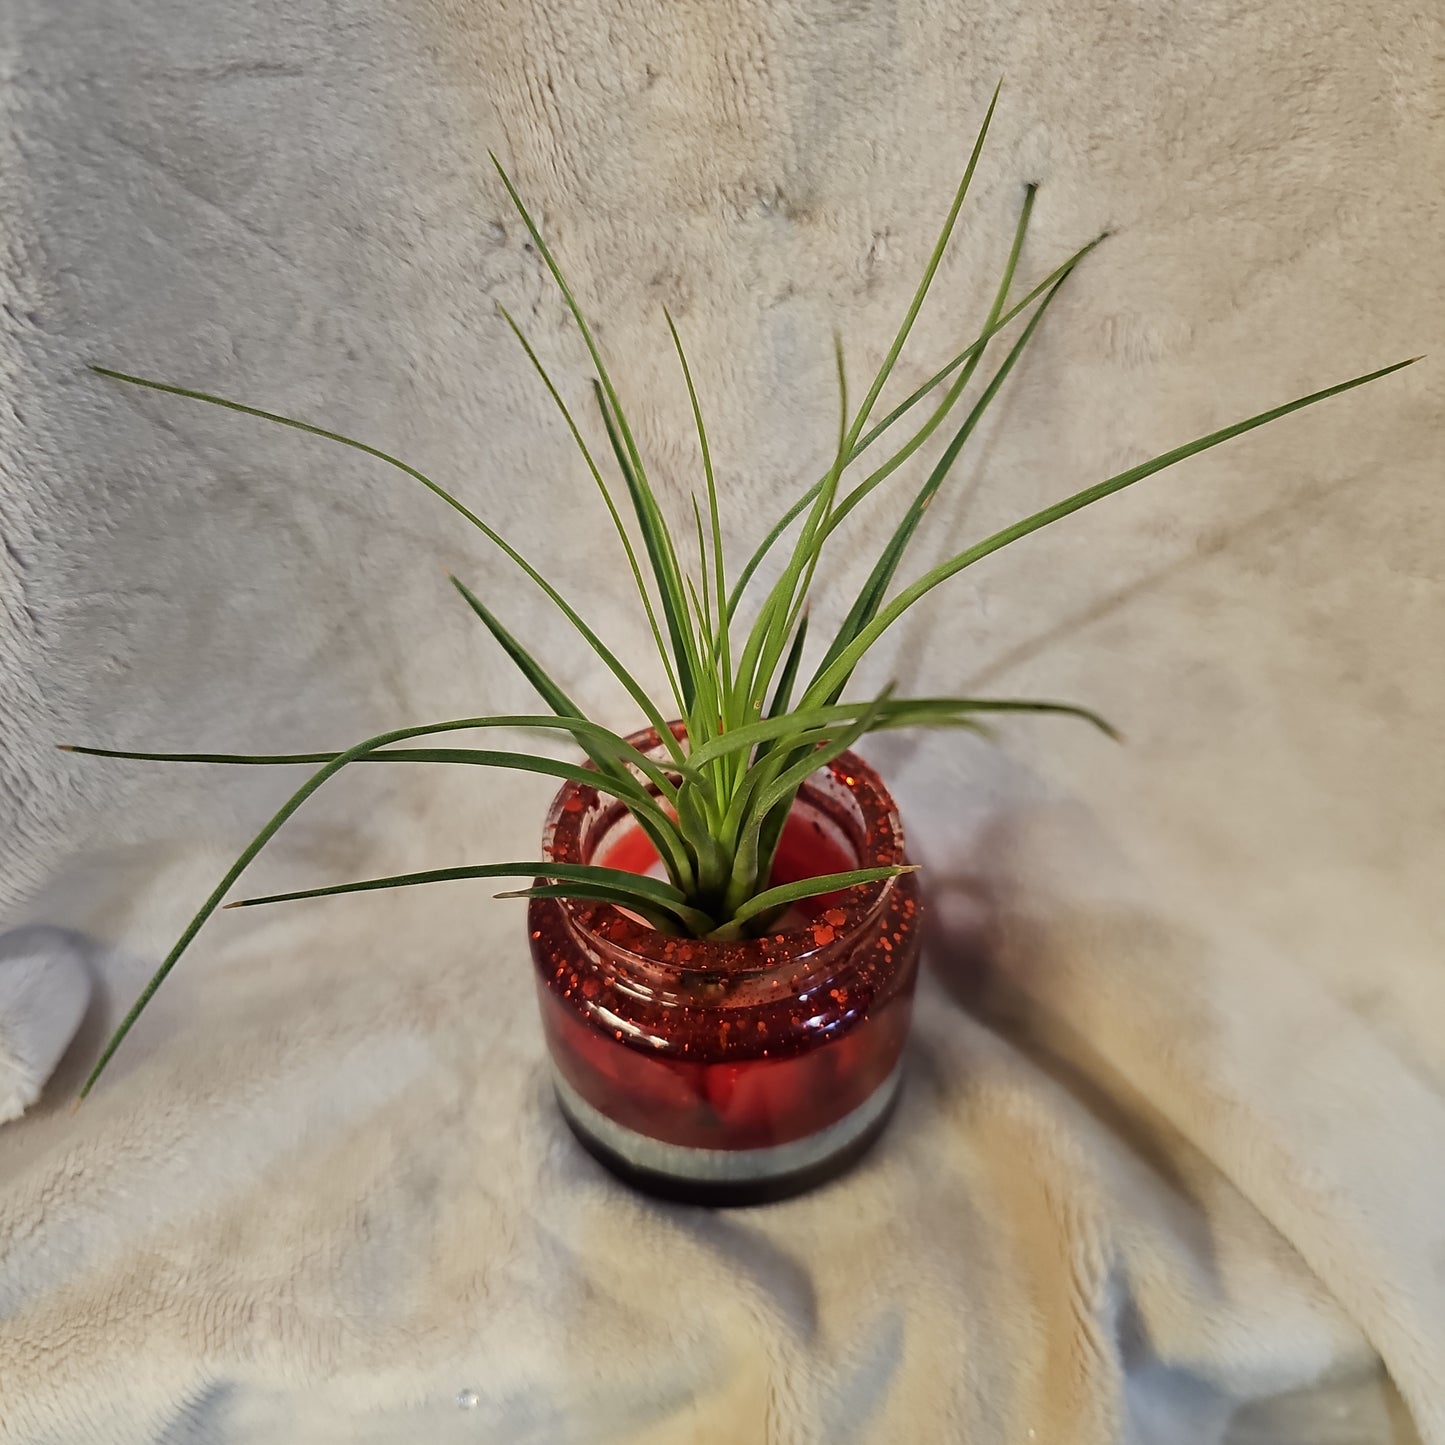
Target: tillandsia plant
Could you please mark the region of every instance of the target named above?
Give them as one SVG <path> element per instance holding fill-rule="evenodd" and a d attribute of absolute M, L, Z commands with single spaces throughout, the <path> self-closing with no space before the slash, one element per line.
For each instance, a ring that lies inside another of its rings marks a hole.
<path fill-rule="evenodd" d="M 875 412 L 937 272 L 971 183 L 998 99 L 996 90 L 939 234 L 898 330 L 858 405 L 851 405 L 841 345 L 837 346 L 839 418 L 830 464 L 759 542 L 735 577 L 727 571 L 719 512 L 719 487 L 697 391 L 676 325 L 666 316 L 697 433 L 703 489 L 681 531 L 667 519 L 592 329 L 552 252 L 504 168 L 492 157 L 508 195 L 577 325 L 595 370 L 592 388 L 621 486 L 610 483 L 567 402 L 512 316 L 502 313 L 568 427 L 614 528 L 665 672 L 669 701 L 657 701 L 550 581 L 484 520 L 424 473 L 378 448 L 319 426 L 191 389 L 99 367 L 93 370 L 119 381 L 213 404 L 328 439 L 395 467 L 449 504 L 539 587 L 618 681 L 661 742 L 651 755 L 587 716 L 489 606 L 453 576 L 458 592 L 543 699 L 549 714 L 469 717 L 394 729 L 340 751 L 270 756 L 159 753 L 80 747 L 71 750 L 101 756 L 205 763 L 318 765 L 236 860 L 182 934 L 115 1032 L 80 1093 L 88 1093 L 144 1007 L 251 861 L 307 799 L 342 769 L 360 762 L 447 763 L 529 771 L 585 784 L 620 800 L 655 849 L 666 877 L 543 859 L 469 865 L 306 889 L 226 905 L 231 907 L 460 879 L 531 879 L 531 885 L 499 896 L 583 899 L 620 905 L 660 931 L 731 940 L 767 931 L 784 908 L 802 898 L 877 881 L 904 868 L 859 868 L 772 886 L 773 856 L 799 786 L 867 733 L 905 727 L 984 728 L 989 716 L 1008 713 L 1050 713 L 1081 718 L 1110 733 L 1108 724 L 1085 708 L 1047 701 L 958 697 L 845 697 L 857 666 L 894 623 L 935 588 L 994 551 L 1179 462 L 1284 415 L 1398 370 L 1406 361 L 1337 383 L 1195 439 L 1086 488 L 975 543 L 895 590 L 895 580 L 923 516 L 1074 269 L 1103 237 L 1090 241 L 1015 299 L 1015 277 L 1036 194 L 1027 187 L 992 302 L 975 339 L 877 421 Z M 826 545 L 854 510 L 943 428 L 947 443 L 915 492 L 837 630 L 805 677 L 809 605 Z M 532 752 L 415 745 L 421 740 L 492 728 L 564 733 L 587 755 L 583 765 Z M 763 561 L 795 524 L 799 527 L 778 577 L 754 604 L 750 592 Z M 1022 327 L 966 405 L 963 400 L 1000 333 L 1018 319 Z M 857 463 L 886 436 L 894 448 L 860 479 L 851 481 Z"/>

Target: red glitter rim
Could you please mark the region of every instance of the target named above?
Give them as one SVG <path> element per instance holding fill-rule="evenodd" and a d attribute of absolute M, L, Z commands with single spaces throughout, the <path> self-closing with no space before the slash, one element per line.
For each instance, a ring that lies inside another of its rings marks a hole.
<path fill-rule="evenodd" d="M 831 938 L 819 940 L 817 923 L 760 937 L 728 942 L 665 934 L 633 919 L 615 905 L 565 898 L 554 901 L 572 931 L 606 944 L 606 948 L 631 954 L 651 967 L 684 973 L 753 972 L 819 962 L 847 951 L 862 932 L 877 922 L 898 884 L 897 877 L 840 890 L 833 908 L 845 915 L 841 921 L 829 920 Z M 857 847 L 859 866 L 889 866 L 906 861 L 904 835 L 896 806 L 877 772 L 855 754 L 846 751 L 824 769 L 850 798 L 859 817 L 840 819 L 814 781 L 804 784 L 799 795 L 832 817 Z M 625 812 L 620 803 L 582 784 L 567 781 L 555 796 L 543 828 L 543 856 L 556 862 L 590 862 L 583 846 L 583 832 Z M 637 750 L 655 755 L 661 746 L 656 730 L 648 727 L 627 739 Z M 684 724 L 673 722 L 674 735 L 685 738 Z"/>

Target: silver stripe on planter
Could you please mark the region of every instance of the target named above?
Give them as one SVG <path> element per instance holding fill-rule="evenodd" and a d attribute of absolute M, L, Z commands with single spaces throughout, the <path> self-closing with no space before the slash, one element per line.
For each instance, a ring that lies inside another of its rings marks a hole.
<path fill-rule="evenodd" d="M 587 1103 L 553 1066 L 553 1079 L 560 1106 L 574 1127 L 634 1167 L 696 1183 L 778 1180 L 819 1164 L 845 1150 L 868 1131 L 888 1111 L 901 1084 L 903 1065 L 902 1059 L 866 1100 L 833 1124 L 797 1140 L 763 1148 L 731 1150 L 708 1149 L 665 1143 L 618 1124 Z"/>

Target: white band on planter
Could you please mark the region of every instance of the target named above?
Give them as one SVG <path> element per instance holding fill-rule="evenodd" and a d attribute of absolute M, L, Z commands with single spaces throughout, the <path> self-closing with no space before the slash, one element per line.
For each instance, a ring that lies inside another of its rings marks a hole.
<path fill-rule="evenodd" d="M 728 1150 L 699 1148 L 663 1142 L 616 1123 L 584 1100 L 553 1066 L 554 1082 L 560 1105 L 576 1128 L 635 1168 L 693 1183 L 761 1182 L 784 1178 L 819 1164 L 840 1153 L 866 1134 L 888 1111 L 900 1086 L 903 1065 L 901 1060 L 872 1094 L 851 1112 L 817 1132 L 791 1142 L 763 1148 Z"/>

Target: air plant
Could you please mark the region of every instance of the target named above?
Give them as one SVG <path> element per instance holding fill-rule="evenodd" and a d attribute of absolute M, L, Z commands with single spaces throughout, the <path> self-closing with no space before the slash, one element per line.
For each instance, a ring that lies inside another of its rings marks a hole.
<path fill-rule="evenodd" d="M 549 714 L 470 717 L 397 728 L 338 751 L 283 755 L 181 754 L 78 747 L 69 750 L 99 756 L 202 763 L 311 765 L 316 768 L 251 841 L 192 919 L 114 1033 L 80 1092 L 86 1096 L 152 996 L 248 865 L 305 802 L 344 767 L 361 762 L 447 763 L 526 771 L 585 783 L 620 801 L 659 854 L 666 878 L 544 859 L 477 864 L 312 888 L 230 903 L 234 907 L 459 879 L 531 879 L 533 884 L 497 897 L 569 897 L 618 904 L 664 931 L 726 940 L 761 933 L 799 898 L 875 881 L 901 868 L 861 868 L 770 886 L 773 855 L 800 784 L 868 733 L 906 727 L 984 729 L 988 717 L 1008 713 L 1056 714 L 1082 719 L 1112 735 L 1110 726 L 1087 708 L 1047 701 L 939 696 L 844 698 L 857 666 L 894 623 L 935 588 L 995 551 L 1166 468 L 1255 428 L 1411 364 L 1402 361 L 1311 393 L 1185 443 L 1095 484 L 987 536 L 894 591 L 895 578 L 927 509 L 1071 274 L 1103 236 L 1083 246 L 1016 300 L 1013 286 L 1036 192 L 1027 187 L 994 297 L 976 338 L 879 420 L 872 419 L 938 269 L 972 180 L 997 102 L 996 90 L 926 267 L 891 343 L 858 406 L 851 407 L 841 345 L 836 346 L 839 418 L 830 464 L 767 532 L 734 578 L 725 563 L 717 481 L 701 407 L 678 328 L 665 317 L 688 394 L 700 452 L 704 496 L 693 493 L 691 526 L 680 532 L 666 518 L 594 333 L 550 248 L 500 162 L 492 158 L 506 191 L 577 325 L 595 370 L 592 388 L 625 500 L 608 477 L 561 392 L 511 314 L 502 314 L 561 414 L 611 520 L 666 676 L 668 701 L 657 701 L 550 581 L 483 519 L 423 472 L 378 448 L 319 426 L 195 390 L 96 366 L 91 369 L 120 382 L 209 403 L 337 442 L 396 468 L 449 504 L 535 584 L 621 684 L 660 742 L 650 753 L 587 716 L 483 600 L 453 576 L 457 591 L 545 702 Z M 852 512 L 947 424 L 946 446 L 913 494 L 876 562 L 806 680 L 802 668 L 813 591 L 825 545 Z M 531 752 L 415 744 L 450 734 L 497 729 L 566 734 L 586 755 L 585 765 Z M 799 528 L 778 577 L 754 604 L 750 592 L 763 561 L 795 523 Z M 1021 318 L 1023 326 L 965 409 L 961 402 L 1000 333 Z M 858 481 L 845 482 L 876 442 L 907 437 Z M 630 508 L 641 550 L 622 517 Z"/>

